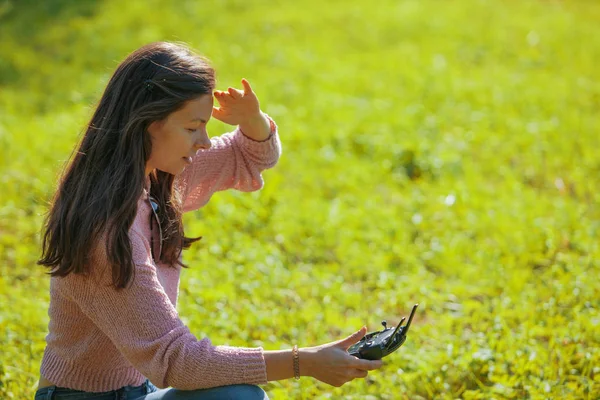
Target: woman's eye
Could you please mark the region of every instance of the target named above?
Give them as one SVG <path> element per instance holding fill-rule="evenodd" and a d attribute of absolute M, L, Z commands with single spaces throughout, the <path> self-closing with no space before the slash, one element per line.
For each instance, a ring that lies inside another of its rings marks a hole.
<path fill-rule="evenodd" d="M 195 132 L 195 129 L 187 129 L 188 131 L 192 133 Z"/>

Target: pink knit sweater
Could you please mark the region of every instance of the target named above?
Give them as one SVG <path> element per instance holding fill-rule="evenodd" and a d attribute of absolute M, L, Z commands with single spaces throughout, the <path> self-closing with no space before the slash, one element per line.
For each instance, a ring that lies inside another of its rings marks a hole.
<path fill-rule="evenodd" d="M 138 203 L 137 215 L 129 232 L 135 269 L 133 285 L 118 292 L 110 286 L 111 272 L 102 254 L 94 256 L 89 277 L 71 274 L 63 278 L 52 277 L 50 282 L 49 331 L 40 370 L 41 375 L 60 387 L 96 392 L 114 390 L 127 385 L 141 385 L 147 378 L 159 388 L 170 387 L 187 390 L 242 383 L 257 384 L 267 383 L 266 368 L 262 347 L 252 348 L 214 346 L 208 338 L 198 340 L 181 320 L 176 309 L 181 267 L 174 269 L 153 262 L 150 250 L 150 230 L 149 221 L 151 209 L 147 196 L 150 179 Z M 184 211 L 195 210 L 205 205 L 214 192 L 232 188 L 243 191 L 258 190 L 264 185 L 260 172 L 275 165 L 282 151 L 276 128 L 269 140 L 258 142 L 247 137 L 239 130 L 212 139 L 212 149 L 198 152 L 193 161 L 176 179 L 183 189 Z"/>

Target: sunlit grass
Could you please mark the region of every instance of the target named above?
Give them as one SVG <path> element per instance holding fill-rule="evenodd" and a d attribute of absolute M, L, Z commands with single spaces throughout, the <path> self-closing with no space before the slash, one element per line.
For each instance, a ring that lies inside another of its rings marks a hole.
<path fill-rule="evenodd" d="M 204 209 L 185 217 L 187 234 L 205 238 L 184 256 L 191 268 L 183 273 L 178 308 L 183 319 L 198 337 L 209 336 L 214 343 L 274 349 L 316 345 L 345 337 L 365 324 L 375 331 L 386 318 L 391 325 L 420 303 L 408 340 L 383 369 L 337 389 L 310 379 L 273 382 L 265 387 L 272 398 L 416 399 L 563 398 L 594 399 L 600 397 L 599 183 L 600 35 L 600 6 L 593 2 L 440 1 L 328 2 L 307 1 L 282 3 L 229 1 L 164 3 L 103 1 L 74 7 L 57 0 L 44 3 L 62 8 L 50 14 L 14 1 L 0 17 L 0 158 L 2 185 L 0 196 L 0 378 L 0 398 L 33 398 L 47 329 L 48 279 L 35 263 L 40 251 L 39 229 L 58 176 L 116 65 L 133 49 L 154 40 L 183 40 L 213 60 L 221 89 L 248 78 L 258 94 L 264 110 L 277 120 L 283 144 L 283 155 L 277 167 L 264 173 L 266 188 L 255 193 L 219 192 Z M 209 123 L 214 136 L 231 129 L 218 122 Z"/>

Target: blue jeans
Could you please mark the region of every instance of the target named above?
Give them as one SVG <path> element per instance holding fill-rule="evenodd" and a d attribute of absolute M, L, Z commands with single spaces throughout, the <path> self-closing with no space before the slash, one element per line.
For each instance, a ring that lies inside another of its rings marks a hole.
<path fill-rule="evenodd" d="M 206 389 L 190 390 L 182 390 L 170 388 L 159 389 L 147 379 L 141 386 L 126 386 L 116 390 L 104 392 L 88 392 L 53 386 L 38 389 L 35 395 L 35 400 L 76 400 L 83 399 L 106 400 L 201 400 L 231 399 L 268 400 L 268 396 L 260 387 L 253 385 L 243 384 L 224 386 Z"/>

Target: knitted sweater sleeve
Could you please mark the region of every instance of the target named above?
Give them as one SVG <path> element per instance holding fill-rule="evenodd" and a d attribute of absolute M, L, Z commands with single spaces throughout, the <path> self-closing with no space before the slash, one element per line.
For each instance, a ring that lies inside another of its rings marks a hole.
<path fill-rule="evenodd" d="M 212 195 L 216 192 L 233 188 L 237 190 L 249 192 L 257 190 L 263 187 L 264 183 L 261 172 L 266 169 L 273 167 L 277 162 L 281 153 L 281 145 L 276 124 L 269 118 L 272 124 L 273 129 L 270 137 L 264 141 L 256 141 L 244 135 L 238 126 L 235 131 L 211 139 L 211 148 L 207 150 L 201 150 L 196 153 L 190 166 L 177 176 L 177 183 L 183 195 L 183 211 L 188 212 L 198 209 L 207 203 Z"/>
<path fill-rule="evenodd" d="M 76 302 L 89 319 L 93 321 L 109 338 L 128 361 L 159 388 L 171 387 L 179 389 L 188 390 L 243 383 L 258 384 L 267 383 L 266 368 L 262 347 L 253 348 L 214 346 L 208 338 L 198 340 L 183 323 L 159 281 L 155 266 L 150 255 L 149 243 L 142 235 L 132 229 L 130 234 L 135 271 L 132 285 L 118 291 L 108 284 L 112 281 L 110 266 L 104 261 L 106 256 L 103 250 L 95 250 L 94 255 L 93 273 L 88 277 L 70 274 L 69 296 Z"/>

